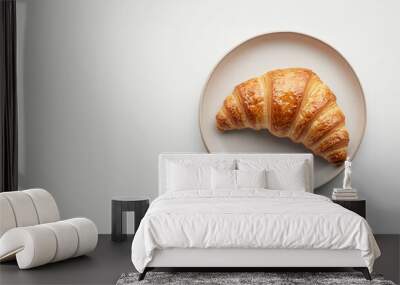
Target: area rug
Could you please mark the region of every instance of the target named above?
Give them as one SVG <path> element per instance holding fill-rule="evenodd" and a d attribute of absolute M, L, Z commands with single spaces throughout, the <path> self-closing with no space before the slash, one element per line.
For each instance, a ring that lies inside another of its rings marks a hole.
<path fill-rule="evenodd" d="M 372 275 L 373 281 L 366 280 L 360 272 L 320 272 L 316 273 L 308 272 L 148 272 L 144 280 L 138 281 L 138 273 L 126 273 L 121 276 L 115 285 L 136 285 L 155 284 L 160 285 L 169 284 L 173 285 L 196 284 L 230 285 L 239 284 L 265 284 L 270 285 L 318 284 L 338 285 L 357 284 L 396 285 L 392 281 L 386 280 L 380 275 Z"/>

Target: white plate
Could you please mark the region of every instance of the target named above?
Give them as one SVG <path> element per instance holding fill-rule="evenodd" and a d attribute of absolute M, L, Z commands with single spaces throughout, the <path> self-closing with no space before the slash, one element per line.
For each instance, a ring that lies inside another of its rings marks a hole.
<path fill-rule="evenodd" d="M 231 131 L 222 133 L 217 130 L 215 124 L 215 117 L 226 96 L 230 94 L 236 85 L 250 78 L 261 75 L 267 71 L 279 68 L 292 67 L 304 67 L 312 69 L 333 91 L 337 98 L 337 102 L 346 115 L 346 125 L 350 134 L 349 157 L 353 158 L 363 138 L 366 121 L 366 111 L 364 95 L 360 82 L 352 67 L 340 53 L 327 44 L 311 36 L 292 32 L 276 32 L 262 35 L 248 40 L 236 47 L 221 59 L 212 72 L 206 84 L 201 98 L 199 115 L 202 138 L 206 147 L 209 152 L 246 153 L 252 152 L 263 153 L 298 153 L 311 152 L 300 144 L 296 144 L 285 138 L 278 138 L 272 135 L 266 130 L 257 131 L 251 130 L 245 130 Z M 343 165 L 338 167 L 332 165 L 319 157 L 315 157 L 314 172 L 315 186 L 319 187 L 334 178 L 343 169 Z"/>

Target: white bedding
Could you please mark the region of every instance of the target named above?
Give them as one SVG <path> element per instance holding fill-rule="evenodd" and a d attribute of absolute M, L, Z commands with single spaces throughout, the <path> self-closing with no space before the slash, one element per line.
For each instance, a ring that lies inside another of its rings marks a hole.
<path fill-rule="evenodd" d="M 367 222 L 360 216 L 332 202 L 326 197 L 305 192 L 252 189 L 242 189 L 238 191 L 227 190 L 215 192 L 206 190 L 192 190 L 166 193 L 157 198 L 151 205 L 140 225 L 134 238 L 132 246 L 132 262 L 140 273 L 152 259 L 153 251 L 157 249 L 174 248 L 239 248 L 342 249 L 359 249 L 367 267 L 372 271 L 374 260 L 381 254 Z"/>

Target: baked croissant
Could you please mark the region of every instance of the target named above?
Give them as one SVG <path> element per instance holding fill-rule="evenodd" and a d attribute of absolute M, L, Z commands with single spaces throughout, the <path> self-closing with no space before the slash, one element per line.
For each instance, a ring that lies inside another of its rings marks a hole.
<path fill-rule="evenodd" d="M 266 129 L 275 136 L 290 138 L 293 142 L 301 143 L 315 154 L 322 157 L 331 163 L 338 164 L 346 160 L 349 141 L 349 133 L 345 126 L 345 115 L 337 104 L 335 96 L 313 71 L 303 68 L 287 68 L 270 71 L 259 77 L 250 79 L 236 86 L 231 94 L 226 97 L 222 106 L 216 116 L 216 124 L 218 129 L 222 131 L 250 128 L 255 130 Z"/>

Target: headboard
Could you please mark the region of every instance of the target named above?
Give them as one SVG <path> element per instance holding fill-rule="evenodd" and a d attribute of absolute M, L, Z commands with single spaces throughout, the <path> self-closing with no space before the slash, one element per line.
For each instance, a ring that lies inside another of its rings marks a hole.
<path fill-rule="evenodd" d="M 309 167 L 307 178 L 309 182 L 309 189 L 305 189 L 309 192 L 313 192 L 314 188 L 313 165 L 313 155 L 308 153 L 290 154 L 260 154 L 252 153 L 247 154 L 225 153 L 208 154 L 206 153 L 163 153 L 159 155 L 159 195 L 160 195 L 166 192 L 167 180 L 167 170 L 168 162 L 170 161 L 186 159 L 191 160 L 221 160 L 221 159 L 234 161 L 237 159 L 265 159 L 289 161 L 302 161 L 306 162 Z"/>

